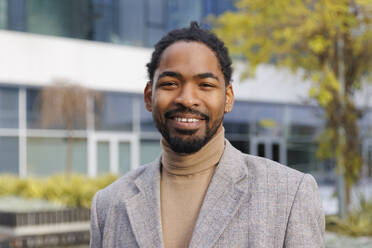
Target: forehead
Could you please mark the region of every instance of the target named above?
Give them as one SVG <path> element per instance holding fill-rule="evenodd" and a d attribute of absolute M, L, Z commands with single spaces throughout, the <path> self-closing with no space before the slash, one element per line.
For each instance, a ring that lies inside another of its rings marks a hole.
<path fill-rule="evenodd" d="M 189 42 L 183 41 L 178 41 L 166 48 L 163 52 L 160 59 L 158 68 L 155 73 L 155 77 L 157 73 L 165 70 L 176 71 L 182 74 L 191 74 L 195 75 L 201 73 L 211 72 L 215 74 L 223 81 L 223 75 L 221 70 L 219 64 L 218 60 L 214 52 L 208 47 L 202 43 L 193 41 Z"/>

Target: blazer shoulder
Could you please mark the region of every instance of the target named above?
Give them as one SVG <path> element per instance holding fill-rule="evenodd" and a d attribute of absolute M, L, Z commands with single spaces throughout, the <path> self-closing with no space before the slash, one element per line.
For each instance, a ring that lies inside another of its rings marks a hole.
<path fill-rule="evenodd" d="M 295 177 L 302 178 L 304 175 L 304 173 L 292 168 L 269 159 L 252 155 L 248 154 L 243 154 L 243 156 L 246 162 L 247 166 L 255 167 L 256 170 L 265 170 L 269 173 L 278 173 L 282 175 L 289 175 Z"/>
<path fill-rule="evenodd" d="M 243 158 L 247 167 L 249 177 L 254 179 L 257 183 L 262 185 L 266 184 L 265 186 L 271 187 L 284 186 L 279 188 L 285 189 L 290 195 L 294 195 L 301 183 L 305 177 L 305 173 L 299 171 L 269 159 L 251 155 L 247 154 L 243 154 Z M 311 174 L 307 176 L 312 178 Z"/>
<path fill-rule="evenodd" d="M 257 185 L 265 186 L 269 187 L 278 185 L 297 189 L 303 179 L 305 174 L 299 171 L 266 158 L 251 155 L 243 153 L 234 147 L 226 139 L 226 148 L 220 163 L 222 163 L 226 168 L 224 172 L 232 174 L 233 177 L 240 178 L 237 174 L 246 174 L 249 180 L 248 181 Z"/>

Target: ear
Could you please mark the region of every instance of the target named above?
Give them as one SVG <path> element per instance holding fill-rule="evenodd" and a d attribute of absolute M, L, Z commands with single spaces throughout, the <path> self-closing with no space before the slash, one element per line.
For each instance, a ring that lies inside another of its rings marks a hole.
<path fill-rule="evenodd" d="M 224 113 L 232 112 L 231 111 L 233 107 L 234 101 L 234 94 L 233 89 L 231 83 L 226 87 L 225 94 L 225 108 Z"/>
<path fill-rule="evenodd" d="M 152 86 L 150 82 L 147 82 L 146 86 L 144 90 L 144 100 L 146 107 L 146 109 L 150 112 L 152 112 Z"/>

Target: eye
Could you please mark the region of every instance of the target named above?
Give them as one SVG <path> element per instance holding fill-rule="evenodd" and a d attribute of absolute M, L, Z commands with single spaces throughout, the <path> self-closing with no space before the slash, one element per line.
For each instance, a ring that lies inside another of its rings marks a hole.
<path fill-rule="evenodd" d="M 205 88 L 213 88 L 216 86 L 214 84 L 206 82 L 202 82 L 201 84 L 200 82 L 200 87 Z"/>
<path fill-rule="evenodd" d="M 159 87 L 164 88 L 173 88 L 177 86 L 178 85 L 177 82 L 173 81 L 163 81 L 165 82 L 160 82 L 159 85 Z"/>

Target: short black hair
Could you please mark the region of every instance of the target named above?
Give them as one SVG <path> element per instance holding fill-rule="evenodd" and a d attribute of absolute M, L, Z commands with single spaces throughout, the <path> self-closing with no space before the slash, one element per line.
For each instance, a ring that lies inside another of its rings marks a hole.
<path fill-rule="evenodd" d="M 229 57 L 228 50 L 224 43 L 214 34 L 207 30 L 200 28 L 197 22 L 193 21 L 188 28 L 184 28 L 178 29 L 173 30 L 168 33 L 155 44 L 155 49 L 152 54 L 151 61 L 147 65 L 148 75 L 151 85 L 152 83 L 155 71 L 159 65 L 161 55 L 165 49 L 174 43 L 178 41 L 190 41 L 201 42 L 212 50 L 215 54 L 219 62 L 220 67 L 222 72 L 224 76 L 225 84 L 226 85 L 230 84 L 231 80 L 232 69 L 231 64 L 232 66 L 231 58 Z"/>

